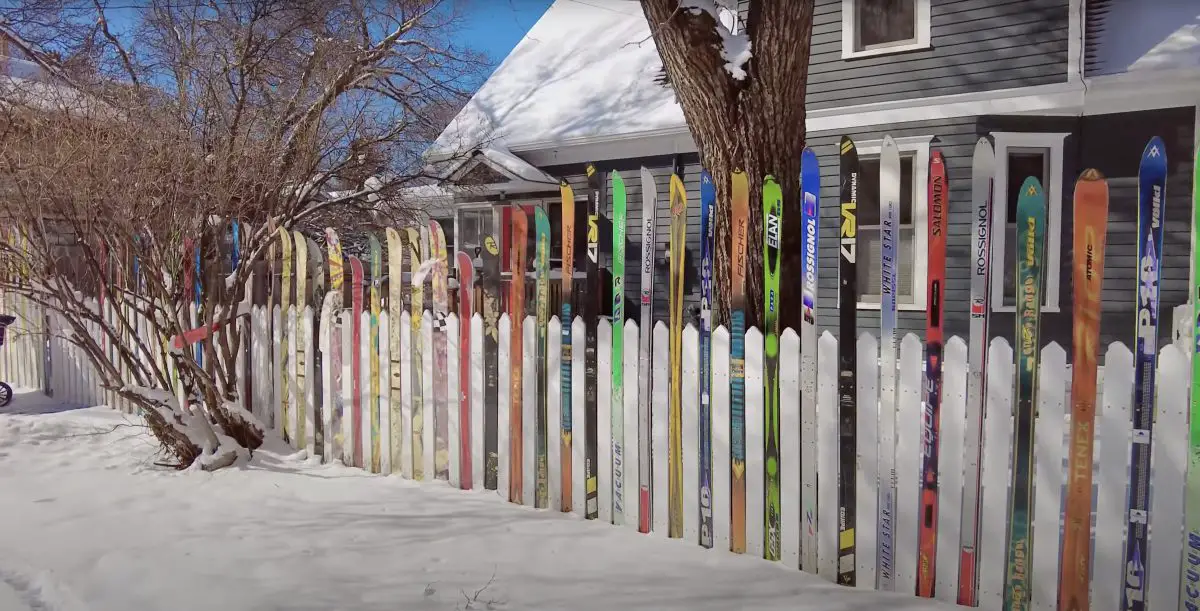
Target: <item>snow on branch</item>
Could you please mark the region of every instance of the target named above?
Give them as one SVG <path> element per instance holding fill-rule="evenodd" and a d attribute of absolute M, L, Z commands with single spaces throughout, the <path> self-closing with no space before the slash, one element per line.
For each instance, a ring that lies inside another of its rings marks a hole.
<path fill-rule="evenodd" d="M 721 57 L 725 62 L 724 67 L 733 78 L 740 81 L 746 78 L 745 64 L 752 58 L 751 42 L 746 33 L 738 31 L 736 14 L 732 9 L 722 6 L 715 0 L 681 0 L 679 7 L 695 15 L 707 13 L 714 19 L 715 29 L 721 40 Z"/>

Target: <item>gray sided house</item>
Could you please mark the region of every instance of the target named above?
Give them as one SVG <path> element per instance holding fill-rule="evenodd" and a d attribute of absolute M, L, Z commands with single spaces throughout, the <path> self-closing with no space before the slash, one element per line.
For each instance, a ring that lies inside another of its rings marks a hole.
<path fill-rule="evenodd" d="M 819 261 L 818 325 L 837 334 L 838 236 L 838 138 L 853 137 L 863 163 L 859 195 L 859 330 L 879 329 L 878 155 L 883 135 L 895 137 L 902 154 L 899 322 L 902 331 L 923 332 L 926 317 L 927 171 L 930 152 L 939 149 L 946 158 L 950 188 L 946 308 L 947 332 L 965 336 L 968 330 L 969 267 L 972 263 L 971 160 L 976 139 L 989 137 L 998 154 L 994 182 L 991 334 L 1013 338 L 1015 191 L 1026 176 L 1035 175 L 1046 185 L 1048 210 L 1042 340 L 1070 346 L 1073 184 L 1080 171 L 1093 166 L 1109 179 L 1110 199 L 1101 340 L 1132 342 L 1136 291 L 1137 168 L 1144 145 L 1154 135 L 1164 138 L 1169 166 L 1165 212 L 1166 233 L 1160 289 L 1162 338 L 1170 337 L 1170 309 L 1186 301 L 1189 266 L 1193 158 L 1200 125 L 1200 49 L 1189 32 L 1200 25 L 1197 11 L 1173 0 L 817 0 L 811 45 L 807 142 L 820 158 L 822 186 Z M 505 234 L 512 205 L 545 205 L 552 219 L 554 279 L 559 277 L 559 178 L 576 191 L 576 278 L 583 272 L 587 163 L 623 175 L 630 195 L 626 234 L 627 301 L 636 299 L 639 284 L 641 187 L 637 172 L 644 165 L 656 176 L 655 320 L 666 319 L 668 179 L 674 159 L 682 161 L 689 200 L 686 315 L 694 319 L 699 295 L 699 155 L 671 91 L 654 81 L 661 64 L 636 0 L 606 0 L 590 3 L 556 0 L 427 153 L 432 162 L 475 148 L 478 153 L 446 170 L 433 213 L 456 228 L 452 242 L 471 250 L 488 230 Z M 607 201 L 601 222 L 602 265 L 611 259 L 611 204 Z M 738 34 L 749 3 L 743 0 L 722 20 Z M 456 186 L 469 182 L 487 187 L 464 190 Z"/>

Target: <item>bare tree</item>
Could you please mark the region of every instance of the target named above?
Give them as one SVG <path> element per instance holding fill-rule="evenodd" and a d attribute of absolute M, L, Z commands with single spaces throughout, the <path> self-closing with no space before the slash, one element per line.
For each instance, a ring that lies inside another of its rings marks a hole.
<path fill-rule="evenodd" d="M 711 172 L 717 191 L 714 280 L 718 320 L 727 321 L 730 296 L 730 176 L 735 169 L 744 170 L 750 178 L 750 218 L 747 260 L 747 304 L 749 321 L 760 322 L 763 310 L 762 233 L 761 179 L 770 173 L 783 187 L 782 267 L 797 272 L 801 269 L 799 172 L 801 155 L 805 141 L 805 99 L 813 9 L 813 0 L 751 0 L 745 19 L 736 25 L 730 14 L 722 25 L 718 3 L 713 0 L 640 0 L 671 85 L 675 91 L 705 167 Z M 783 282 L 781 300 L 785 303 L 799 303 L 800 282 Z M 799 327 L 799 308 L 783 308 L 780 318 L 781 325 Z"/>
<path fill-rule="evenodd" d="M 139 407 L 174 464 L 212 469 L 231 464 L 261 443 L 264 429 L 238 401 L 236 360 L 242 327 L 231 323 L 244 316 L 253 263 L 264 258 L 277 233 L 322 218 L 406 214 L 396 191 L 428 179 L 420 155 L 449 106 L 460 105 L 467 93 L 456 86 L 483 66 L 475 55 L 452 44 L 458 6 L 450 0 L 152 0 L 136 8 L 133 26 L 117 31 L 102 1 L 29 0 L 14 9 L 0 9 L 0 35 L 41 77 L 0 77 L 0 212 L 10 230 L 0 236 L 1 290 L 23 296 L 59 314 L 112 393 Z M 214 265 L 230 220 L 242 222 L 242 264 L 206 285 L 202 327 L 213 330 L 200 367 L 190 351 L 170 347 L 169 340 L 191 330 L 189 278 L 193 243 Z M 134 312 L 151 328 L 134 328 Z"/>

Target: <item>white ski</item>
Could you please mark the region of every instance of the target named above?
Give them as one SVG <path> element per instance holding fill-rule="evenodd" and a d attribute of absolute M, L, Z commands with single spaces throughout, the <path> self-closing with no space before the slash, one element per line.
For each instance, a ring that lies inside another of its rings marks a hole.
<path fill-rule="evenodd" d="M 895 337 L 897 310 L 897 232 L 899 227 L 900 173 L 900 160 L 898 148 L 891 136 L 885 136 L 881 150 L 879 188 L 881 248 L 881 285 L 880 382 L 878 475 L 879 479 L 878 550 L 877 589 L 885 591 L 894 591 L 894 559 L 896 496 L 896 468 L 895 464 L 896 430 L 896 395 L 897 359 Z"/>
<path fill-rule="evenodd" d="M 639 413 L 638 433 L 639 439 L 639 531 L 650 532 L 651 484 L 651 391 L 650 387 L 651 355 L 651 340 L 653 332 L 652 306 L 654 274 L 654 229 L 657 188 L 654 177 L 646 167 L 640 169 L 642 200 L 642 240 L 640 270 L 639 363 L 638 389 Z"/>
<path fill-rule="evenodd" d="M 974 606 L 976 600 L 978 527 L 983 426 L 986 397 L 986 365 L 988 336 L 990 228 L 992 189 L 995 158 L 992 147 L 986 138 L 981 137 L 976 143 L 973 160 L 972 195 L 972 239 L 970 275 L 970 305 L 968 375 L 966 406 L 967 420 L 963 462 L 965 478 L 960 529 L 959 588 L 957 603 Z"/>

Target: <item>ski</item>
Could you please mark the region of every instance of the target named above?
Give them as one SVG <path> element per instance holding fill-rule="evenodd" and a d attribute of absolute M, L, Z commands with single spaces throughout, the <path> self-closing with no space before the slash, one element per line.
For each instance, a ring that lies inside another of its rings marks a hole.
<path fill-rule="evenodd" d="M 283 422 L 277 424 L 282 432 L 284 441 L 292 443 L 294 435 L 290 391 L 292 378 L 289 374 L 290 364 L 289 343 L 290 339 L 289 312 L 291 305 L 293 272 L 292 271 L 293 246 L 290 232 L 281 227 L 279 232 L 282 255 L 280 309 L 280 354 L 279 373 L 281 381 L 280 388 L 281 415 Z M 198 321 L 202 320 L 200 312 L 200 242 L 197 241 L 195 251 L 196 314 Z M 202 366 L 202 346 L 197 343 L 197 364 Z"/>
<path fill-rule="evenodd" d="M 393 472 L 401 471 L 403 463 L 404 427 L 402 406 L 403 400 L 403 383 L 401 371 L 402 350 L 401 335 L 401 319 L 403 312 L 402 280 L 403 276 L 403 246 L 400 234 L 396 229 L 389 227 L 384 231 L 387 247 L 389 336 L 387 339 L 389 347 L 389 406 L 390 423 L 389 438 L 390 459 Z"/>
<path fill-rule="evenodd" d="M 668 537 L 680 539 L 683 535 L 683 476 L 682 453 L 682 346 L 686 227 L 687 194 L 681 176 L 682 170 L 677 160 L 671 176 L 669 189 L 671 217 L 670 228 L 670 275 L 669 280 L 670 346 L 669 432 L 669 454 L 668 465 L 669 495 L 668 508 L 669 527 Z"/>
<path fill-rule="evenodd" d="M 840 175 L 839 266 L 839 340 L 838 344 L 839 376 L 838 390 L 839 426 L 838 504 L 839 508 L 837 582 L 841 585 L 854 586 L 856 578 L 855 538 L 856 476 L 856 394 L 857 390 L 856 379 L 857 356 L 856 345 L 857 288 L 856 283 L 857 196 L 859 165 L 857 151 L 852 140 L 844 136 L 840 139 L 839 171 Z"/>
<path fill-rule="evenodd" d="M 312 298 L 314 323 L 312 327 L 314 351 L 309 356 L 313 364 L 313 376 L 310 381 L 313 387 L 313 401 L 310 421 L 312 429 L 310 435 L 315 453 L 319 456 L 323 456 L 325 430 L 323 397 L 324 379 L 323 360 L 318 353 L 321 349 L 319 343 L 322 322 L 320 312 L 324 302 L 325 290 L 324 260 L 321 249 L 312 237 L 306 237 L 310 273 L 312 274 Z M 247 294 L 251 294 L 248 283 Z M 245 362 L 249 362 L 249 353 Z"/>
<path fill-rule="evenodd" d="M 410 332 L 411 354 L 411 385 L 410 389 L 412 426 L 411 439 L 413 474 L 414 480 L 420 481 L 424 479 L 424 468 L 432 469 L 434 465 L 424 465 L 423 434 L 425 417 L 423 383 L 422 328 L 422 319 L 424 310 L 423 295 L 424 274 L 421 270 L 423 260 L 427 255 L 428 249 L 423 234 L 416 228 L 408 227 L 405 234 L 408 241 L 410 257 Z"/>
<path fill-rule="evenodd" d="M 651 529 L 651 496 L 652 492 L 651 443 L 651 343 L 653 332 L 653 296 L 655 243 L 654 236 L 655 209 L 657 204 L 657 183 L 648 168 L 642 167 L 640 173 L 642 200 L 642 221 L 640 274 L 639 352 L 639 410 L 638 414 L 639 464 L 639 532 L 649 533 Z"/>
<path fill-rule="evenodd" d="M 362 366 L 360 349 L 362 338 L 361 318 L 363 311 L 363 293 L 364 273 L 362 263 L 356 256 L 349 257 L 352 278 L 351 291 L 352 306 L 351 335 L 351 370 L 352 404 L 353 466 L 363 468 L 365 463 L 371 457 L 364 450 L 364 443 L 369 440 L 363 440 L 363 422 L 364 417 L 361 392 Z"/>
<path fill-rule="evenodd" d="M 612 510 L 613 524 L 624 525 L 624 384 L 623 373 L 625 235 L 627 196 L 624 182 L 618 171 L 611 172 L 613 210 L 612 261 L 611 373 L 612 384 L 610 402 L 610 415 L 612 446 Z"/>
<path fill-rule="evenodd" d="M 897 234 L 900 223 L 900 210 L 901 172 L 899 151 L 893 138 L 889 135 L 883 139 L 880 161 L 879 190 L 881 253 L 881 276 L 879 416 L 878 420 L 879 444 L 877 475 L 878 494 L 877 553 L 878 560 L 877 589 L 885 591 L 894 591 L 896 496 L 897 492 L 896 463 L 897 354 L 896 337 L 898 272 Z"/>
<path fill-rule="evenodd" d="M 764 422 L 764 557 L 769 560 L 779 560 L 781 551 L 780 453 L 779 372 L 779 296 L 781 252 L 782 192 L 772 175 L 764 177 L 762 210 L 763 216 L 764 330 L 764 395 L 765 399 Z"/>
<path fill-rule="evenodd" d="M 746 551 L 745 412 L 745 319 L 746 312 L 745 285 L 749 214 L 749 192 L 748 177 L 742 170 L 732 172 L 731 181 L 732 264 L 731 268 L 730 347 L 730 447 L 731 551 L 740 554 Z"/>
<path fill-rule="evenodd" d="M 368 238 L 368 250 L 370 270 L 369 300 L 368 357 L 368 406 L 371 450 L 370 457 L 370 470 L 374 473 L 381 472 L 382 463 L 381 446 L 381 419 L 379 399 L 380 392 L 379 333 L 379 316 L 381 311 L 380 278 L 382 274 L 382 261 L 381 246 L 374 233 L 369 233 Z"/>
<path fill-rule="evenodd" d="M 334 303 L 335 311 L 331 319 L 330 341 L 331 363 L 330 381 L 334 388 L 332 394 L 333 404 L 330 408 L 330 426 L 332 437 L 332 456 L 328 457 L 329 461 L 340 460 L 348 463 L 344 449 L 343 420 L 345 410 L 343 389 L 343 376 L 342 329 L 346 321 L 343 302 L 344 298 L 344 278 L 343 257 L 339 237 L 334 228 L 325 228 L 325 234 L 330 280 L 330 290 L 335 294 Z"/>
<path fill-rule="evenodd" d="M 974 151 L 972 173 L 972 230 L 970 276 L 970 317 L 967 398 L 966 412 L 967 416 L 964 443 L 964 483 L 960 533 L 958 604 L 968 606 L 977 605 L 979 522 L 981 493 L 980 489 L 984 416 L 986 404 L 986 375 L 989 303 L 990 231 L 992 200 L 992 187 L 995 159 L 993 149 L 986 138 L 979 138 Z"/>
<path fill-rule="evenodd" d="M 1081 611 L 1089 609 L 1093 451 L 1098 369 L 1097 358 L 1101 348 L 1099 334 L 1108 209 L 1108 185 L 1102 174 L 1094 169 L 1086 169 L 1076 182 L 1073 199 L 1074 210 L 1073 265 L 1073 356 L 1071 390 L 1072 404 L 1067 476 L 1067 486 L 1059 597 L 1059 608 L 1063 611 Z"/>
<path fill-rule="evenodd" d="M 817 477 L 816 426 L 817 384 L 816 380 L 817 334 L 815 307 L 817 292 L 820 201 L 820 165 L 815 153 L 810 147 L 804 147 L 801 159 L 802 224 L 801 249 L 803 257 L 802 292 L 801 363 L 801 483 L 802 520 L 801 531 L 801 569 L 816 574 L 817 552 L 816 522 L 817 518 Z"/>
<path fill-rule="evenodd" d="M 499 248 L 493 235 L 489 232 L 483 237 L 484 245 L 482 253 L 482 306 L 484 335 L 483 350 L 484 382 L 484 450 L 485 458 L 484 487 L 489 490 L 496 490 L 498 486 L 498 398 L 499 387 L 498 350 L 498 325 L 502 310 Z"/>
<path fill-rule="evenodd" d="M 560 183 L 561 206 L 561 249 L 562 265 L 561 312 L 560 317 L 561 329 L 560 402 L 561 413 L 560 418 L 561 512 L 572 511 L 572 384 L 572 326 L 573 322 L 572 305 L 572 286 L 574 267 L 575 198 L 573 190 L 564 180 Z"/>
<path fill-rule="evenodd" d="M 699 332 L 699 386 L 700 409 L 699 418 L 699 491 L 700 545 L 707 548 L 713 547 L 712 482 L 711 349 L 713 282 L 713 257 L 715 222 L 713 215 L 716 199 L 715 189 L 710 173 L 705 169 L 701 174 L 701 227 L 700 231 L 701 277 L 700 325 Z"/>
<path fill-rule="evenodd" d="M 948 198 L 949 188 L 944 158 L 940 150 L 935 150 L 930 154 L 928 182 L 928 200 L 929 204 L 928 229 L 926 359 L 924 393 L 924 414 L 922 432 L 922 467 L 918 532 L 918 559 L 917 596 L 933 598 L 936 572 L 938 501 L 938 469 L 939 461 L 941 392 L 942 386 L 943 320 L 948 222 Z"/>
<path fill-rule="evenodd" d="M 445 372 L 447 367 L 447 342 L 446 317 L 449 313 L 448 296 L 448 260 L 446 240 L 443 228 L 438 221 L 431 220 L 428 224 L 430 239 L 430 256 L 433 260 L 431 284 L 433 301 L 433 335 L 432 339 L 434 371 L 440 373 L 432 379 L 434 408 L 431 412 L 435 431 L 435 477 L 449 478 L 449 439 L 447 392 L 447 379 L 439 372 Z"/>
<path fill-rule="evenodd" d="M 1027 177 L 1018 193 L 1016 221 L 1017 230 L 1016 319 L 1016 337 L 1020 338 L 1017 362 L 1014 420 L 1014 445 L 1012 457 L 1006 576 L 1004 595 L 1004 611 L 1030 608 L 1032 576 L 1028 573 L 1032 542 L 1030 519 L 1034 483 L 1032 476 L 1038 364 L 1043 253 L 1046 218 L 1046 200 L 1041 184 L 1035 177 Z"/>
<path fill-rule="evenodd" d="M 599 311 L 599 302 L 601 298 L 599 260 L 599 218 L 602 194 L 603 177 L 592 164 L 588 164 L 586 171 L 588 180 L 588 197 L 585 275 L 582 309 L 586 332 L 585 339 L 585 508 L 585 519 L 596 519 L 598 515 L 598 438 L 597 335 Z"/>
<path fill-rule="evenodd" d="M 549 508 L 548 471 L 548 412 L 547 329 L 549 321 L 549 254 L 550 232 L 549 219 L 543 207 L 535 207 L 534 212 L 535 227 L 536 315 L 537 324 L 536 335 L 536 382 L 537 392 L 536 433 L 536 491 L 535 506 L 539 508 Z"/>
<path fill-rule="evenodd" d="M 1139 209 L 1138 218 L 1138 284 L 1134 383 L 1132 408 L 1133 432 L 1127 518 L 1128 533 L 1124 558 L 1125 582 L 1122 591 L 1122 610 L 1144 611 L 1148 555 L 1147 540 L 1150 508 L 1149 499 L 1152 429 L 1155 413 L 1155 380 L 1158 351 L 1157 337 L 1159 320 L 1159 289 L 1163 236 L 1163 209 L 1167 168 L 1166 149 L 1161 138 L 1154 136 L 1146 146 L 1140 162 L 1138 180 Z"/>
<path fill-rule="evenodd" d="M 459 406 L 460 488 L 464 490 L 472 489 L 472 411 L 476 406 L 471 405 L 471 357 L 473 350 L 471 344 L 472 317 L 474 312 L 474 267 L 472 258 L 467 252 L 459 251 L 456 256 L 458 288 L 459 342 L 459 392 Z"/>
<path fill-rule="evenodd" d="M 528 227 L 528 217 L 523 208 L 515 205 L 512 209 L 510 259 L 511 280 L 509 309 L 511 322 L 510 347 L 511 378 L 510 391 L 510 447 L 509 460 L 510 481 L 509 501 L 520 505 L 523 501 L 524 447 L 523 424 L 523 324 L 525 318 L 525 277 L 527 266 L 526 251 Z"/>
<path fill-rule="evenodd" d="M 193 252 L 194 258 L 194 302 L 196 314 L 196 326 L 203 324 L 204 318 L 202 292 L 203 283 L 202 272 L 202 250 L 203 238 L 197 238 Z M 195 349 L 197 365 L 204 367 L 204 342 L 197 342 Z M 285 273 L 289 270 L 290 252 L 285 248 L 285 263 L 284 267 Z M 137 281 L 130 281 L 131 286 Z M 126 336 L 127 340 L 133 339 Z"/>
<path fill-rule="evenodd" d="M 307 242 L 303 234 L 298 231 L 293 231 L 296 282 L 296 286 L 294 340 L 296 350 L 295 375 L 296 385 L 294 442 L 297 449 L 305 449 L 307 445 L 307 418 L 312 415 L 307 413 L 307 385 L 312 381 L 307 379 L 306 364 L 309 357 L 306 352 L 307 338 L 304 337 L 302 324 L 305 308 L 308 304 L 308 263 Z"/>
<path fill-rule="evenodd" d="M 1188 554 L 1182 566 L 1183 574 L 1181 581 L 1181 598 L 1186 608 L 1200 608 L 1200 571 L 1196 571 L 1193 541 L 1200 540 L 1200 316 L 1196 315 L 1200 307 L 1200 223 L 1200 188 L 1195 186 L 1200 184 L 1200 155 L 1194 155 L 1192 226 L 1192 262 L 1190 287 L 1193 329 L 1193 340 L 1191 360 L 1191 380 L 1189 442 L 1190 449 L 1185 488 L 1185 526 Z M 1199 146 L 1192 150 L 1200 150 Z"/>

